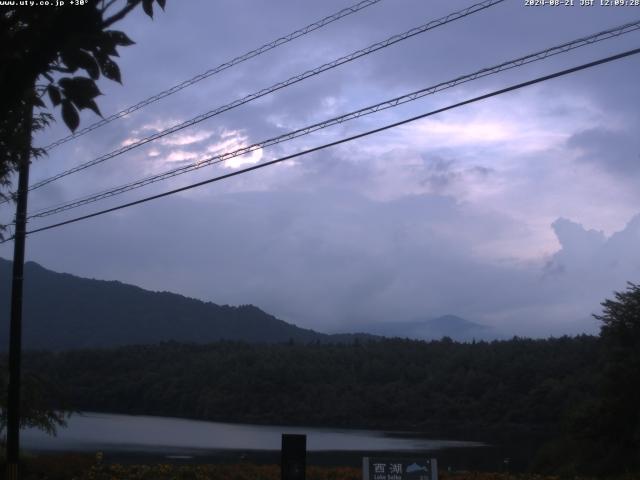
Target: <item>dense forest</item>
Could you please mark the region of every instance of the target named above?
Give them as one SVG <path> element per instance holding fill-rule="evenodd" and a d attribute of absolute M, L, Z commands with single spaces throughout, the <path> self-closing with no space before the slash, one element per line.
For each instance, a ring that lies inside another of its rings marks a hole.
<path fill-rule="evenodd" d="M 162 344 L 60 352 L 29 352 L 24 360 L 27 377 L 33 375 L 54 388 L 56 405 L 69 409 L 118 413 L 162 415 L 221 421 L 318 426 L 363 427 L 410 430 L 443 436 L 490 441 L 515 441 L 515 437 L 533 439 L 542 446 L 532 465 L 538 471 L 573 473 L 604 473 L 636 471 L 640 468 L 639 362 L 637 320 L 632 312 L 627 323 L 629 309 L 622 309 L 622 322 L 612 322 L 605 314 L 601 336 L 567 337 L 535 340 L 516 338 L 506 341 L 458 343 L 448 338 L 431 342 L 397 339 L 337 344 L 308 343 L 254 344 L 227 341 L 204 345 L 169 342 Z"/>
<path fill-rule="evenodd" d="M 210 420 L 353 427 L 369 427 L 429 430 L 454 427 L 468 437 L 469 431 L 515 431 L 557 433 L 559 423 L 570 407 L 593 395 L 598 343 L 595 337 L 582 336 L 575 338 L 458 343 L 448 340 L 425 342 L 397 339 L 363 343 L 329 345 L 288 343 L 275 345 L 222 342 L 205 345 L 166 343 L 155 346 L 136 346 L 107 350 L 86 350 L 55 353 L 29 353 L 25 359 L 25 366 L 60 387 L 71 407 L 79 410 L 176 416 Z"/>

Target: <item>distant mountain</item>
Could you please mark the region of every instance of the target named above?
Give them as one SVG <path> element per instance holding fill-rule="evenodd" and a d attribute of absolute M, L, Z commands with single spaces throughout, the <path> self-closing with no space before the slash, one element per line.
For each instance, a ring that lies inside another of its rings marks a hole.
<path fill-rule="evenodd" d="M 387 322 L 367 324 L 366 326 L 359 326 L 359 330 L 366 331 L 376 335 L 426 340 L 439 339 L 445 336 L 457 341 L 490 340 L 502 338 L 493 328 L 478 323 L 472 322 L 454 315 L 445 315 L 431 319 L 397 322 Z"/>
<path fill-rule="evenodd" d="M 84 348 L 97 348 L 139 344 L 154 344 L 165 341 L 205 343 L 221 340 L 274 343 L 292 340 L 299 342 L 351 342 L 355 339 L 373 338 L 363 334 L 349 334 L 329 335 L 298 327 L 283 321 L 251 305 L 235 306 L 219 305 L 167 292 L 154 292 L 120 282 L 88 279 L 48 270 L 33 262 L 26 262 L 25 269 L 23 320 L 23 346 L 27 349 L 39 349 L 58 350 Z M 12 262 L 0 258 L 0 350 L 6 350 L 8 344 L 10 292 Z"/>

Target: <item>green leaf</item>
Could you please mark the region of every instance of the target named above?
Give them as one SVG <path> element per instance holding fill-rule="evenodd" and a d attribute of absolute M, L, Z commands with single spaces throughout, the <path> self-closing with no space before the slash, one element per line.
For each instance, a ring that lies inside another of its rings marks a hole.
<path fill-rule="evenodd" d="M 153 18 L 153 0 L 142 0 L 142 4 L 144 12 L 150 17 Z"/>
<path fill-rule="evenodd" d="M 69 56 L 69 52 L 67 51 L 63 51 L 61 52 L 60 53 L 60 57 L 62 61 L 62 62 L 72 73 L 78 70 L 79 66 L 78 65 L 73 58 Z"/>
<path fill-rule="evenodd" d="M 124 46 L 130 46 L 136 43 L 130 39 L 125 33 L 121 31 L 108 30 L 104 32 L 105 36 L 117 45 Z"/>
<path fill-rule="evenodd" d="M 92 79 L 97 79 L 99 76 L 99 69 L 97 64 L 91 54 L 84 50 L 75 47 L 61 52 L 61 57 L 66 66 L 74 72 L 79 68 L 85 69 Z"/>
<path fill-rule="evenodd" d="M 85 77 L 74 77 L 72 78 L 63 78 L 57 83 L 62 87 L 64 95 L 76 103 L 95 98 L 97 96 L 102 94 L 92 79 Z"/>
<path fill-rule="evenodd" d="M 99 78 L 99 69 L 98 65 L 96 61 L 91 54 L 86 51 L 78 49 L 74 52 L 74 56 L 77 64 L 82 69 L 86 70 L 90 77 L 95 80 Z"/>
<path fill-rule="evenodd" d="M 61 102 L 61 96 L 60 91 L 57 87 L 53 85 L 49 85 L 47 88 L 48 94 L 53 106 L 58 106 Z"/>
<path fill-rule="evenodd" d="M 89 109 L 93 111 L 95 113 L 100 116 L 102 116 L 102 115 L 95 101 L 91 99 L 80 102 L 73 102 L 77 108 L 81 110 L 84 109 Z"/>
<path fill-rule="evenodd" d="M 104 38 L 104 36 L 99 46 L 94 49 L 94 55 L 99 64 L 99 56 L 111 56 L 120 57 L 116 49 L 116 45 L 115 41 L 109 38 Z"/>
<path fill-rule="evenodd" d="M 89 108 L 90 109 L 99 116 L 103 117 L 95 101 L 94 100 L 90 100 L 85 108 Z"/>
<path fill-rule="evenodd" d="M 76 130 L 79 125 L 79 117 L 78 113 L 76 109 L 73 105 L 70 100 L 66 99 L 62 101 L 62 116 L 65 123 L 72 132 Z"/>
<path fill-rule="evenodd" d="M 102 72 L 105 77 L 118 82 L 118 83 L 122 83 L 121 80 L 121 76 L 119 68 L 117 64 L 107 57 L 101 59 L 101 63 L 100 64 Z"/>
<path fill-rule="evenodd" d="M 73 93 L 71 95 L 67 95 L 68 100 L 72 102 L 78 110 L 90 109 L 100 116 L 102 115 L 96 103 L 91 96 L 94 92 L 86 87 L 84 90 L 72 90 Z M 67 93 L 70 91 L 66 90 L 63 92 Z"/>

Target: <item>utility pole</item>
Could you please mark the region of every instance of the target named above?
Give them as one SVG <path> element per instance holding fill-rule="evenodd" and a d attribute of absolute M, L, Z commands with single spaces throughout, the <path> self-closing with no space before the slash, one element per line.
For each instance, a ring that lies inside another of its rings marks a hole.
<path fill-rule="evenodd" d="M 30 160 L 33 106 L 33 101 L 28 95 L 26 102 L 23 123 L 24 143 L 18 171 L 18 184 L 15 223 L 14 248 L 11 299 L 11 309 L 9 343 L 9 372 L 7 418 L 7 438 L 6 451 L 8 480 L 19 480 L 19 461 L 20 445 L 19 441 L 20 427 L 21 354 L 22 342 L 22 318 L 23 278 L 26 234 L 26 223 Z"/>

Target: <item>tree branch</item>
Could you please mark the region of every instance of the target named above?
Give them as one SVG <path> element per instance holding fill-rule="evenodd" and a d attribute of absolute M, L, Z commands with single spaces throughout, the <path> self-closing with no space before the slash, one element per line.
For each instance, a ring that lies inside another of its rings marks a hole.
<path fill-rule="evenodd" d="M 118 1 L 116 0 L 111 0 L 105 5 L 103 0 L 102 3 L 102 8 L 101 10 L 103 14 L 115 3 Z"/>
<path fill-rule="evenodd" d="M 66 73 L 73 73 L 73 71 L 67 68 L 56 66 L 50 66 L 50 70 L 59 71 L 57 72 Z"/>
<path fill-rule="evenodd" d="M 140 0 L 135 0 L 135 2 L 129 4 L 123 8 L 117 13 L 107 19 L 103 21 L 102 27 L 105 28 L 122 19 L 123 18 L 140 3 Z"/>

